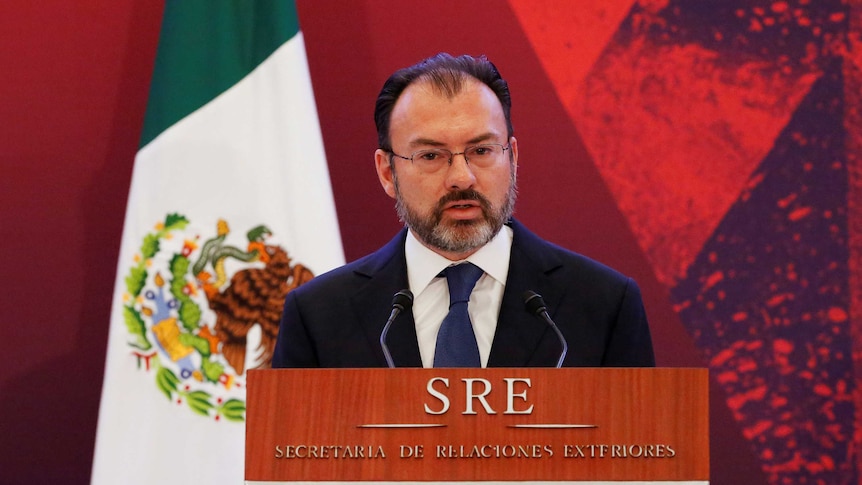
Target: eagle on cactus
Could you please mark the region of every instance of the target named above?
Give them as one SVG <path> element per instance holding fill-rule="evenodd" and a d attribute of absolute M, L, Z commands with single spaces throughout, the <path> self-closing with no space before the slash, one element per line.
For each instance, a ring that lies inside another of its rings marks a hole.
<path fill-rule="evenodd" d="M 276 340 L 280 318 L 285 297 L 289 291 L 313 278 L 313 273 L 302 264 L 293 265 L 285 249 L 277 245 L 266 244 L 271 232 L 266 226 L 260 225 L 247 232 L 248 247 L 244 250 L 224 244 L 229 229 L 225 221 L 220 219 L 216 236 L 203 244 L 200 257 L 192 269 L 207 297 L 209 307 L 216 315 L 214 327 L 215 335 L 221 343 L 221 353 L 237 374 L 242 376 L 246 367 L 249 333 L 256 325 L 260 329 L 260 343 L 254 351 L 256 367 L 266 367 L 270 363 Z M 231 276 L 228 285 L 224 265 L 228 258 L 249 262 L 262 262 L 264 267 L 251 267 L 237 271 Z M 203 269 L 210 266 L 215 273 L 215 277 Z"/>

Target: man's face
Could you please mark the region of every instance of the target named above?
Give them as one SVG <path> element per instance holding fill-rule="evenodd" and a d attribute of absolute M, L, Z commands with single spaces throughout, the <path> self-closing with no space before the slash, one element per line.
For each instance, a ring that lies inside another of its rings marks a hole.
<path fill-rule="evenodd" d="M 515 178 L 518 151 L 516 138 L 507 139 L 507 128 L 501 104 L 489 87 L 474 79 L 468 79 L 459 93 L 451 98 L 437 91 L 427 82 L 419 81 L 407 87 L 396 103 L 391 113 L 390 136 L 393 152 L 409 158 L 416 151 L 434 148 L 444 148 L 454 153 L 463 152 L 467 147 L 482 144 L 498 144 L 511 148 L 501 155 L 496 163 L 485 167 L 479 167 L 466 163 L 463 155 L 455 155 L 451 165 L 445 165 L 437 172 L 427 173 L 409 160 L 393 157 L 390 166 L 390 153 L 380 150 L 375 153 L 376 166 L 381 183 L 387 194 L 395 199 L 399 216 L 424 245 L 451 260 L 464 259 L 493 238 L 512 213 L 515 197 Z"/>

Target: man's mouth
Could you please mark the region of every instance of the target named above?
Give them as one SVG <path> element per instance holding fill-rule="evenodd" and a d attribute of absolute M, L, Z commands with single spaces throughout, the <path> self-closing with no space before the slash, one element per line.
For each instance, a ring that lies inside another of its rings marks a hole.
<path fill-rule="evenodd" d="M 475 191 L 471 190 L 465 190 L 451 193 L 440 201 L 438 214 L 441 218 L 445 213 L 450 219 L 462 221 L 471 221 L 484 217 L 485 209 L 485 204 L 482 195 Z"/>
<path fill-rule="evenodd" d="M 452 203 L 446 205 L 445 208 L 448 209 L 454 208 L 457 209 L 476 207 L 479 205 L 477 202 L 471 201 L 460 201 Z"/>
<path fill-rule="evenodd" d="M 459 200 L 448 203 L 444 205 L 442 213 L 446 214 L 452 220 L 470 221 L 479 218 L 481 218 L 483 213 L 481 203 L 471 200 Z"/>

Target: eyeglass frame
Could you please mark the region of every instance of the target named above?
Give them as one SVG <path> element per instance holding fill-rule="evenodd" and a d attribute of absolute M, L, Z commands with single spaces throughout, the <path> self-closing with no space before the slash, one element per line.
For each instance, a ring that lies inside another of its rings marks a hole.
<path fill-rule="evenodd" d="M 450 153 L 450 155 L 447 161 L 448 166 L 451 166 L 456 155 L 463 155 L 467 165 L 471 166 L 469 159 L 466 155 L 467 152 L 478 147 L 491 146 L 497 146 L 501 147 L 502 151 L 501 155 L 504 155 L 506 151 L 511 149 L 511 142 L 505 145 L 501 143 L 481 143 L 481 144 L 466 146 L 463 152 L 452 152 L 451 150 L 444 148 L 431 148 L 421 149 L 413 152 L 410 157 L 406 157 L 397 153 L 390 149 L 382 149 L 385 151 L 396 157 L 409 161 L 415 165 L 414 157 L 415 158 L 417 154 L 424 152 L 442 151 Z"/>

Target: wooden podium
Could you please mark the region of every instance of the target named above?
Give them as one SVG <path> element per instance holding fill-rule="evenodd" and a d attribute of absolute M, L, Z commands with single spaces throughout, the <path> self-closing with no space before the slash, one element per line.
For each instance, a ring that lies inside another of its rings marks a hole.
<path fill-rule="evenodd" d="M 650 483 L 707 484 L 709 475 L 708 430 L 708 375 L 706 369 L 661 368 L 651 369 L 615 368 L 526 369 L 501 368 L 493 369 L 300 369 L 257 370 L 248 372 L 245 477 L 247 484 L 334 482 L 491 482 Z"/>

